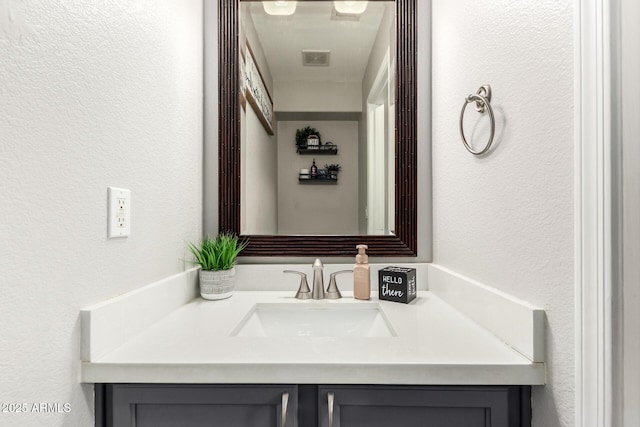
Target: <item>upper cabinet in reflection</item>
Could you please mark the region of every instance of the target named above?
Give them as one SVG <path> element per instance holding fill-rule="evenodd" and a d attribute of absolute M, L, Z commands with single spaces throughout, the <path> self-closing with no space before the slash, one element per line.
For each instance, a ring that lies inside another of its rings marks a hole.
<path fill-rule="evenodd" d="M 240 189 L 240 232 L 245 235 L 394 235 L 395 205 L 396 31 L 395 2 L 376 1 L 336 2 L 330 1 L 264 2 L 240 1 L 239 20 Z M 320 139 L 320 146 L 309 146 L 310 155 L 301 155 L 296 145 L 296 132 L 309 127 L 315 129 Z M 339 164 L 339 172 L 324 169 Z M 311 182 L 330 185 L 304 185 Z"/>

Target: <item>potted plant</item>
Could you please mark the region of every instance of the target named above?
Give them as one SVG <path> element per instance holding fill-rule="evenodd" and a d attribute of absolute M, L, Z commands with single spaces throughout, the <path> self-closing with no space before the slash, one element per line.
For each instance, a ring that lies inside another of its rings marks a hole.
<path fill-rule="evenodd" d="M 248 241 L 239 241 L 238 236 L 231 233 L 222 233 L 214 238 L 207 236 L 200 243 L 196 244 L 189 242 L 187 246 L 195 258 L 193 262 L 200 265 L 199 277 L 200 291 L 202 298 L 209 300 L 218 300 L 227 298 L 231 296 L 235 288 L 235 262 L 238 255 L 247 245 Z"/>
<path fill-rule="evenodd" d="M 307 127 L 301 129 L 297 129 L 296 134 L 296 146 L 298 152 L 302 148 L 307 148 L 307 138 L 310 136 L 317 136 L 321 144 L 320 133 L 316 129 L 309 126 L 305 126 Z"/>
<path fill-rule="evenodd" d="M 331 179 L 337 180 L 337 175 L 340 170 L 341 170 L 341 166 L 338 164 L 331 164 L 329 165 L 325 164 L 325 167 L 328 171 L 329 175 Z"/>

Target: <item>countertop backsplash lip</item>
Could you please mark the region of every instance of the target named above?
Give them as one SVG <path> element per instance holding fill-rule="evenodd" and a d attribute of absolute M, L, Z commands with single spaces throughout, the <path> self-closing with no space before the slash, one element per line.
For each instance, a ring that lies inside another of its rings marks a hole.
<path fill-rule="evenodd" d="M 157 281 L 107 300 L 92 305 L 81 310 L 80 314 L 81 322 L 81 361 L 87 361 L 94 360 L 118 347 L 162 318 L 191 301 L 199 295 L 197 278 L 199 267 L 195 267 L 182 272 Z"/>
<path fill-rule="evenodd" d="M 428 280 L 430 284 L 430 290 L 448 304 L 491 332 L 510 346 L 534 362 L 543 362 L 545 355 L 545 313 L 543 309 L 504 292 L 486 285 L 436 264 L 429 264 L 428 269 Z"/>
<path fill-rule="evenodd" d="M 476 375 L 464 379 L 478 384 L 510 379 L 512 384 L 544 384 L 546 372 L 544 361 L 544 311 L 532 305 L 458 275 L 439 266 L 427 263 L 389 263 L 371 264 L 372 302 L 379 303 L 388 317 L 402 329 L 398 348 L 372 340 L 324 340 L 333 346 L 330 350 L 344 358 L 327 357 L 323 352 L 313 354 L 307 368 L 311 369 L 327 363 L 343 373 L 359 359 L 356 355 L 365 346 L 369 355 L 361 370 L 343 378 L 355 382 L 365 381 L 365 374 L 378 365 L 386 368 L 376 377 L 391 384 L 406 381 L 421 384 L 437 381 L 454 384 L 461 380 L 459 372 Z M 81 353 L 83 382 L 141 382 L 158 377 L 170 382 L 199 382 L 198 374 L 209 380 L 252 382 L 245 372 L 260 372 L 260 366 L 274 370 L 256 378 L 257 383 L 281 378 L 285 359 L 279 360 L 277 348 L 292 341 L 274 338 L 257 340 L 259 359 L 238 358 L 238 369 L 226 373 L 223 368 L 246 350 L 241 341 L 228 336 L 227 329 L 234 327 L 238 315 L 260 301 L 286 301 L 292 304 L 305 304 L 293 298 L 300 278 L 283 274 L 281 270 L 290 269 L 306 272 L 311 283 L 313 270 L 308 264 L 237 265 L 237 292 L 229 300 L 211 302 L 198 299 L 197 267 L 101 303 L 93 305 L 81 311 L 82 331 Z M 410 305 L 377 300 L 377 270 L 389 266 L 416 267 L 419 295 Z M 480 303 L 509 308 L 503 313 L 493 312 L 501 321 L 483 319 L 481 310 L 469 303 L 469 294 L 478 296 Z M 336 303 L 352 302 L 352 277 L 344 274 L 338 284 L 345 298 Z M 441 325 L 448 321 L 453 323 L 445 327 L 466 335 L 471 347 L 464 350 Z M 330 273 L 353 268 L 353 264 L 324 264 L 325 287 Z M 332 377 L 324 375 L 303 375 L 299 381 L 334 381 Z M 220 325 L 208 329 L 208 335 L 191 331 L 201 322 Z M 292 351 L 302 357 L 311 343 L 299 341 Z M 525 318 L 522 328 L 500 328 L 500 324 L 514 324 Z M 417 378 L 412 378 L 406 366 L 418 366 Z M 173 345 L 161 341 L 175 336 Z M 179 373 L 186 366 L 190 367 L 182 378 Z M 394 368 L 403 374 L 394 380 Z M 460 353 L 480 352 L 478 357 Z M 424 331 L 434 324 L 440 328 Z M 209 337 L 218 345 L 210 347 Z M 296 376 L 286 374 L 289 382 Z M 414 353 L 399 357 L 403 352 Z"/>

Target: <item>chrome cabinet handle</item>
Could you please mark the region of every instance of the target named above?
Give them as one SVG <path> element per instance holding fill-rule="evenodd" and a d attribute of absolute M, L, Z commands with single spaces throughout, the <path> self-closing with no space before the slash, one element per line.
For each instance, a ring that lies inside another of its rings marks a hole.
<path fill-rule="evenodd" d="M 333 392 L 329 392 L 327 396 L 328 398 L 328 417 L 329 427 L 333 427 L 334 406 L 334 394 Z"/>
<path fill-rule="evenodd" d="M 289 393 L 288 392 L 284 392 L 282 393 L 281 414 L 281 421 L 280 425 L 281 427 L 285 427 L 286 425 L 287 408 L 288 406 Z"/>

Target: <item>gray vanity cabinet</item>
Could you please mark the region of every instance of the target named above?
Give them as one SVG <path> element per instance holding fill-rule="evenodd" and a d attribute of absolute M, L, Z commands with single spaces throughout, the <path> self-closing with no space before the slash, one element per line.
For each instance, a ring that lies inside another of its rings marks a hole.
<path fill-rule="evenodd" d="M 155 385 L 113 384 L 104 386 L 104 411 L 101 415 L 102 420 L 96 419 L 96 426 L 117 427 L 277 427 L 297 427 L 297 386 L 270 386 L 254 385 L 250 386 L 204 385 Z M 286 410 L 286 424 L 282 423 L 283 406 Z M 98 416 L 98 404 L 95 412 Z"/>
<path fill-rule="evenodd" d="M 416 427 L 531 427 L 530 386 L 395 386 L 371 385 L 214 385 L 96 384 L 96 427 L 277 427 Z M 282 423 L 282 409 L 286 408 L 286 424 Z"/>
<path fill-rule="evenodd" d="M 530 392 L 528 387 L 490 386 L 457 387 L 436 386 L 320 386 L 318 390 L 318 405 L 319 427 L 490 427 L 518 427 L 531 425 Z"/>

